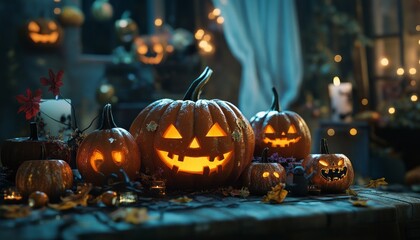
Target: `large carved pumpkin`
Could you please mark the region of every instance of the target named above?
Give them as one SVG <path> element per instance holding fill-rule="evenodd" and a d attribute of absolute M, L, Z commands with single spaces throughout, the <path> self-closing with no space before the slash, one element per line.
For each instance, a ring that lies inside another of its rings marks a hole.
<path fill-rule="evenodd" d="M 249 191 L 254 194 L 267 194 L 267 192 L 280 183 L 286 183 L 286 173 L 284 167 L 280 163 L 274 162 L 269 162 L 268 156 L 268 148 L 264 148 L 261 158 L 261 161 L 257 161 L 253 162 L 244 170 L 243 177 L 243 183 L 245 187 L 248 187 Z"/>
<path fill-rule="evenodd" d="M 280 156 L 285 158 L 292 157 L 298 160 L 305 158 L 310 153 L 311 145 L 311 135 L 308 127 L 305 121 L 297 113 L 290 111 L 281 111 L 279 106 L 277 90 L 273 87 L 273 93 L 274 95 L 271 108 L 267 111 L 260 112 L 253 116 L 250 121 L 255 135 L 256 144 L 254 153 L 258 154 L 262 152 L 264 148 L 269 147 L 272 152 L 277 152 Z"/>
<path fill-rule="evenodd" d="M 352 165 L 350 160 L 343 154 L 330 154 L 328 150 L 326 139 L 321 139 L 321 154 L 311 154 L 306 157 L 302 163 L 302 165 L 309 175 L 313 172 L 311 179 L 312 184 L 313 184 L 319 188 L 324 192 L 342 192 L 349 188 L 353 182 L 354 178 L 354 173 Z"/>
<path fill-rule="evenodd" d="M 134 179 L 138 173 L 141 165 L 140 153 L 138 147 L 131 134 L 126 130 L 122 128 L 118 128 L 115 123 L 113 117 L 110 104 L 106 104 L 103 110 L 102 121 L 102 126 L 85 137 L 78 149 L 77 156 L 77 167 L 80 173 L 85 180 L 96 185 L 100 185 L 104 184 L 108 176 L 113 173 L 118 173 L 120 169 L 124 170 L 130 179 Z"/>
<path fill-rule="evenodd" d="M 192 83 L 183 100 L 162 99 L 154 102 L 140 112 L 130 127 L 130 131 L 135 138 L 143 157 L 142 171 L 151 175 L 160 175 L 167 180 L 168 188 L 186 189 L 191 188 L 197 189 L 217 186 L 235 181 L 240 175 L 245 167 L 251 162 L 254 146 L 254 136 L 249 122 L 235 106 L 229 102 L 216 99 L 211 100 L 199 99 L 202 88 L 207 82 L 212 72 L 208 67 L 202 75 Z"/>
<path fill-rule="evenodd" d="M 23 38 L 28 46 L 34 48 L 38 48 L 42 49 L 53 48 L 57 47 L 61 44 L 63 32 L 61 27 L 55 20 L 43 18 L 39 18 L 37 19 L 31 20 L 25 24 L 23 30 L 22 29 Z"/>
<path fill-rule="evenodd" d="M 69 163 L 71 159 L 71 154 L 70 149 L 66 143 L 62 141 L 58 140 L 48 140 L 43 138 L 39 138 L 38 135 L 37 126 L 36 122 L 30 122 L 30 137 L 23 137 L 8 139 L 3 142 L 1 150 L 1 157 L 2 165 L 9 168 L 15 173 L 21 164 L 26 161 L 31 160 L 35 160 L 39 159 L 43 160 L 48 159 L 61 159 Z"/>
<path fill-rule="evenodd" d="M 57 200 L 65 193 L 66 189 L 70 189 L 73 184 L 73 174 L 69 165 L 64 160 L 31 160 L 29 161 L 25 161 L 19 168 L 16 175 L 16 186 L 19 191 L 24 197 L 28 197 L 32 192 L 39 191 L 46 193 L 50 199 Z"/>

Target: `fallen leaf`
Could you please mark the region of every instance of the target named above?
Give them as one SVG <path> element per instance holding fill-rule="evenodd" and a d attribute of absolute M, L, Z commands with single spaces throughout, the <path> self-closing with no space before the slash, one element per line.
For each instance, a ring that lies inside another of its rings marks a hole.
<path fill-rule="evenodd" d="M 221 188 L 221 191 L 224 196 L 228 196 L 237 197 L 237 196 L 245 198 L 249 196 L 250 192 L 249 192 L 248 188 L 244 187 L 240 189 L 235 189 L 231 186 L 227 188 Z"/>
<path fill-rule="evenodd" d="M 368 184 L 365 186 L 368 188 L 376 188 L 380 186 L 384 186 L 388 184 L 385 180 L 385 178 L 384 177 L 374 180 L 370 180 Z"/>
<path fill-rule="evenodd" d="M 49 204 L 48 206 L 56 210 L 66 210 L 74 208 L 78 206 L 82 206 L 86 207 L 88 204 L 88 200 L 90 197 L 89 193 L 92 189 L 92 185 L 90 184 L 85 184 L 87 185 L 80 186 L 78 187 L 77 192 L 76 194 L 61 198 L 62 202 L 55 204 Z"/>
<path fill-rule="evenodd" d="M 114 221 L 123 221 L 127 223 L 136 224 L 140 224 L 150 220 L 150 218 L 148 214 L 147 208 L 121 208 L 111 213 L 110 216 Z"/>
<path fill-rule="evenodd" d="M 272 188 L 272 190 L 267 193 L 268 194 L 263 197 L 262 201 L 266 203 L 282 203 L 286 197 L 288 193 L 288 191 L 284 190 L 284 188 L 285 184 L 281 184 L 281 183 Z"/>
<path fill-rule="evenodd" d="M 179 203 L 187 203 L 192 201 L 192 199 L 187 197 L 188 196 L 182 196 L 184 197 L 180 197 L 175 199 L 170 200 L 170 202 Z"/>
<path fill-rule="evenodd" d="M 346 194 L 349 195 L 354 196 L 358 196 L 358 193 L 354 190 L 350 188 L 346 190 Z"/>
<path fill-rule="evenodd" d="M 8 219 L 20 218 L 25 217 L 31 214 L 31 209 L 29 206 L 15 205 L 2 205 L 4 206 L 0 206 L 0 217 L 3 218 L 10 218 Z"/>
<path fill-rule="evenodd" d="M 349 200 L 352 204 L 353 206 L 360 207 L 367 207 L 367 204 L 368 200 L 366 199 L 358 199 L 356 200 Z"/>

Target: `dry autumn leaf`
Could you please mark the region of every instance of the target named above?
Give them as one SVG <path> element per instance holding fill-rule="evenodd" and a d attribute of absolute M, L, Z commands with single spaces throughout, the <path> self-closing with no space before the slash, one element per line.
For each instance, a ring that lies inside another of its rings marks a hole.
<path fill-rule="evenodd" d="M 49 204 L 48 206 L 56 210 L 66 210 L 74 208 L 80 205 L 81 206 L 86 206 L 88 205 L 89 193 L 92 188 L 92 184 L 88 184 L 86 185 L 81 186 L 78 188 L 78 192 L 79 193 L 62 198 L 61 197 L 62 202 L 55 204 Z"/>
<path fill-rule="evenodd" d="M 266 203 L 282 203 L 286 197 L 288 193 L 284 188 L 285 185 L 280 183 L 281 184 L 279 184 L 272 188 L 271 192 L 270 190 L 263 198 L 262 201 Z"/>
<path fill-rule="evenodd" d="M 110 216 L 114 221 L 122 221 L 133 224 L 140 224 L 145 222 L 149 220 L 150 218 L 148 214 L 147 208 L 121 208 L 111 213 Z"/>
<path fill-rule="evenodd" d="M 2 205 L 4 206 L 0 206 L 0 217 L 4 218 L 8 218 L 10 219 L 26 217 L 26 216 L 30 215 L 31 211 L 31 209 L 29 206 L 13 205 Z"/>
<path fill-rule="evenodd" d="M 184 197 L 180 197 L 175 199 L 170 200 L 170 202 L 179 203 L 187 203 L 192 201 L 192 199 L 187 197 L 188 196 L 182 196 Z"/>
<path fill-rule="evenodd" d="M 387 185 L 388 183 L 386 182 L 384 177 L 374 180 L 370 180 L 368 184 L 365 186 L 368 188 L 376 188 L 378 187 Z"/>
<path fill-rule="evenodd" d="M 235 189 L 231 186 L 227 188 L 222 188 L 221 191 L 224 196 L 228 196 L 237 197 L 237 196 L 245 198 L 249 196 L 250 192 L 249 192 L 248 188 L 244 187 L 240 189 Z"/>
<path fill-rule="evenodd" d="M 350 188 L 346 190 L 346 194 L 349 195 L 354 196 L 358 196 L 358 193 L 354 190 Z"/>
<path fill-rule="evenodd" d="M 353 206 L 360 207 L 367 207 L 367 204 L 368 200 L 366 199 L 358 199 L 356 200 L 349 200 L 352 204 Z"/>

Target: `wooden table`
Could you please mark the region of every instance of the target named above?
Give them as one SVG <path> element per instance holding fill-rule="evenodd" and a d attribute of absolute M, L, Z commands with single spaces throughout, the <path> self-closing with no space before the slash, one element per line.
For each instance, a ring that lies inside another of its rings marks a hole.
<path fill-rule="evenodd" d="M 10 220 L 0 219 L 0 239 L 160 239 L 226 239 L 230 238 L 239 239 L 343 239 L 420 239 L 420 193 L 407 191 L 401 192 L 393 192 L 381 190 L 354 187 L 360 198 L 368 199 L 367 207 L 354 207 L 349 200 L 349 196 L 344 194 L 297 197 L 288 196 L 282 204 L 267 204 L 260 201 L 262 197 L 250 196 L 246 198 L 226 197 L 220 194 L 208 193 L 187 195 L 194 200 L 188 203 L 173 203 L 166 199 L 143 199 L 139 206 L 147 206 L 151 220 L 139 225 L 134 225 L 123 222 L 114 222 L 108 214 L 116 209 L 101 207 L 82 207 L 66 212 L 60 212 L 47 208 L 33 211 L 31 215 L 25 218 Z"/>

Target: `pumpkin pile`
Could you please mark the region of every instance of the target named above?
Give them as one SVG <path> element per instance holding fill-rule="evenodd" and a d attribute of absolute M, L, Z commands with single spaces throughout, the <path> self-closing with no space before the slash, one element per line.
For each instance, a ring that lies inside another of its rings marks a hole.
<path fill-rule="evenodd" d="M 182 100 L 162 99 L 152 103 L 139 113 L 131 125 L 130 132 L 134 137 L 140 149 L 142 156 L 142 172 L 151 175 L 157 175 L 167 180 L 167 188 L 186 189 L 199 189 L 232 183 L 239 178 L 244 169 L 248 166 L 252 159 L 255 142 L 253 131 L 248 121 L 243 115 L 231 102 L 215 99 L 209 100 L 200 98 L 203 87 L 208 81 L 212 73 L 211 68 L 207 68 L 190 86 Z"/>

